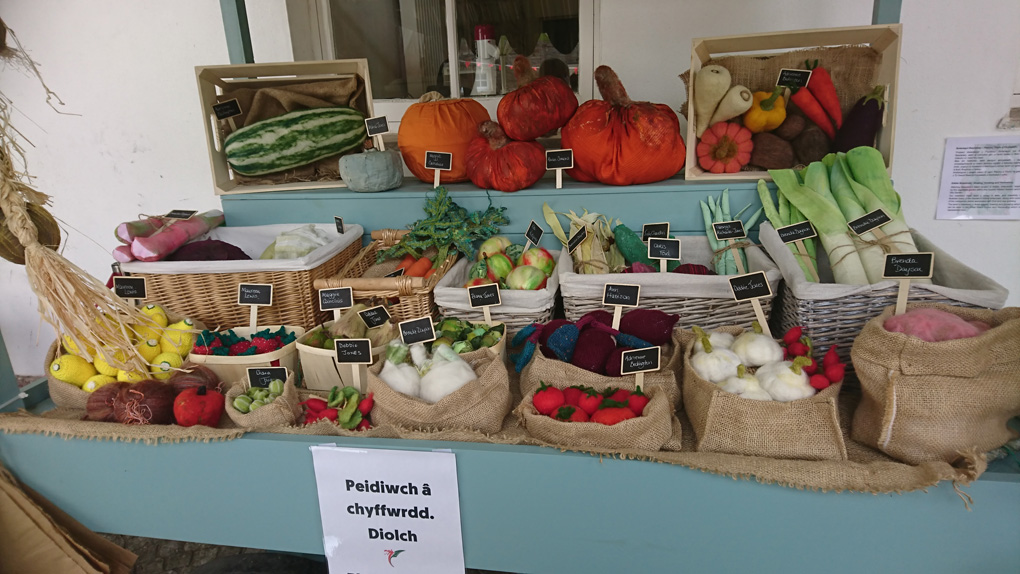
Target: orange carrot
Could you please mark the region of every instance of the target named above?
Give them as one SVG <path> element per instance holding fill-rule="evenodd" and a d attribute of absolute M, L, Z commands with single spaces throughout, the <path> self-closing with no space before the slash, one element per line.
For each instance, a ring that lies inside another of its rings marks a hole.
<path fill-rule="evenodd" d="M 412 265 L 405 270 L 405 275 L 415 277 L 423 277 L 428 270 L 432 267 L 432 261 L 427 257 L 423 256 L 412 264 Z"/>
<path fill-rule="evenodd" d="M 406 270 L 415 262 L 414 256 L 408 253 L 401 261 L 399 265 L 395 269 L 404 269 L 406 274 Z"/>
<path fill-rule="evenodd" d="M 432 267 L 425 273 L 424 278 L 427 279 L 431 277 L 435 272 L 437 268 Z"/>

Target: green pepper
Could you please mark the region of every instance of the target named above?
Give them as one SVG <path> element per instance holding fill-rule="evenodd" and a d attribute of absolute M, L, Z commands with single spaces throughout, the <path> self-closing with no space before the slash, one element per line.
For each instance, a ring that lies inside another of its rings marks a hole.
<path fill-rule="evenodd" d="M 343 396 L 345 401 L 343 406 L 338 413 L 338 420 L 342 425 L 348 422 L 357 410 L 357 406 L 360 398 L 360 392 L 355 387 L 349 386 L 345 386 L 342 390 Z"/>
<path fill-rule="evenodd" d="M 362 420 L 363 416 L 359 411 L 355 410 L 355 411 L 348 421 L 340 424 L 341 427 L 348 430 L 352 430 L 358 426 Z"/>
<path fill-rule="evenodd" d="M 334 386 L 331 390 L 328 396 L 327 401 L 327 408 L 337 408 L 343 403 L 344 396 L 339 386 Z"/>
<path fill-rule="evenodd" d="M 245 395 L 240 395 L 234 399 L 232 404 L 235 409 L 242 413 L 249 413 L 252 402 L 251 398 Z"/>

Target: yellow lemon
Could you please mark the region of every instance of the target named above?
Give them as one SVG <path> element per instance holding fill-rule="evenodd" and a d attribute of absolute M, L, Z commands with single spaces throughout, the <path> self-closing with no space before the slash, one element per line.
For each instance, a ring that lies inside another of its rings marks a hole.
<path fill-rule="evenodd" d="M 139 342 L 135 347 L 146 363 L 152 363 L 155 358 L 162 352 L 158 339 L 150 338 L 150 339 Z"/>
<path fill-rule="evenodd" d="M 180 367 L 183 363 L 183 359 L 179 354 L 171 352 L 164 352 L 157 356 L 151 364 L 151 370 L 153 377 L 159 380 L 163 380 L 167 379 L 173 374 L 174 370 Z"/>
<path fill-rule="evenodd" d="M 148 316 L 161 327 L 166 327 L 168 323 L 168 319 L 165 310 L 157 304 L 149 304 L 144 306 L 140 309 L 142 313 Z"/>
<path fill-rule="evenodd" d="M 146 325 L 136 325 L 130 325 L 129 333 L 133 332 L 133 337 L 135 341 L 146 341 L 150 339 L 154 339 L 158 341 L 162 336 L 162 329 L 158 329 L 152 326 Z"/>
<path fill-rule="evenodd" d="M 74 355 L 80 355 L 80 349 L 71 337 L 70 335 L 64 335 L 62 339 L 63 341 L 63 347 L 67 353 Z M 90 356 L 95 356 L 95 349 L 91 347 L 86 347 L 85 352 Z"/>
<path fill-rule="evenodd" d="M 126 355 L 122 350 L 103 349 L 94 357 L 93 365 L 100 374 L 115 377 L 119 369 L 109 364 L 109 360 L 122 363 L 126 361 Z"/>
<path fill-rule="evenodd" d="M 117 372 L 116 380 L 122 382 L 135 383 L 144 380 L 148 378 L 147 374 L 136 371 L 125 371 L 121 370 Z"/>
<path fill-rule="evenodd" d="M 164 332 L 160 342 L 161 351 L 165 353 L 175 353 L 183 357 L 187 355 L 193 347 L 194 337 L 190 332 L 176 329 L 169 326 Z"/>
<path fill-rule="evenodd" d="M 182 330 L 190 330 L 195 328 L 193 321 L 189 318 L 185 318 L 173 324 L 168 325 L 168 328 Z"/>
<path fill-rule="evenodd" d="M 50 374 L 55 378 L 61 381 L 73 384 L 80 387 L 91 377 L 97 374 L 93 365 L 84 359 L 75 355 L 66 354 L 61 356 L 52 362 L 49 368 Z"/>
<path fill-rule="evenodd" d="M 89 392 L 93 392 L 104 385 L 117 381 L 116 377 L 102 374 L 91 376 L 82 386 L 82 390 Z"/>

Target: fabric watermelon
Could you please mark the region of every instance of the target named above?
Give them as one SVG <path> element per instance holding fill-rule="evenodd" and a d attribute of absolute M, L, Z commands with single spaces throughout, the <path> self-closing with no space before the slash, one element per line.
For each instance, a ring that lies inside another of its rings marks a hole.
<path fill-rule="evenodd" d="M 360 147 L 367 137 L 363 114 L 356 110 L 346 107 L 297 110 L 243 127 L 230 134 L 225 140 L 224 150 L 228 164 L 239 174 L 250 176 L 264 175 L 298 167 Z"/>

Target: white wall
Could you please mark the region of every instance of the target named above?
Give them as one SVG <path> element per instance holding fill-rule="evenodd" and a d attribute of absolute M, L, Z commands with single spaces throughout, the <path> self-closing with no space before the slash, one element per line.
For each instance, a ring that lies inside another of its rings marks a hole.
<path fill-rule="evenodd" d="M 100 1 L 4 0 L 0 16 L 13 28 L 40 66 L 47 82 L 67 103 L 66 110 L 81 116 L 62 116 L 50 111 L 34 78 L 9 67 L 0 71 L 0 87 L 19 109 L 14 121 L 36 146 L 27 153 L 38 188 L 54 197 L 53 213 L 73 227 L 64 255 L 101 279 L 108 277 L 114 225 L 142 213 L 164 213 L 172 208 L 211 209 L 220 205 L 212 192 L 193 69 L 195 65 L 228 63 L 218 2 L 207 0 L 106 0 Z M 977 7 L 961 0 L 905 0 L 901 21 L 905 24 L 894 174 L 909 221 L 949 252 L 1013 290 L 1009 304 L 1020 305 L 1020 222 L 954 222 L 933 220 L 944 137 L 995 134 L 994 125 L 1007 110 L 1020 55 L 1020 4 L 1014 0 L 986 0 Z M 667 0 L 601 0 L 601 61 L 617 69 L 633 97 L 680 107 L 685 98 L 678 75 L 688 68 L 691 37 L 788 29 L 865 24 L 870 21 L 871 3 L 802 0 L 686 2 Z M 41 374 L 43 355 L 54 334 L 41 324 L 22 267 L 0 260 L 0 327 L 17 374 Z M 258 61 L 290 60 L 282 0 L 261 0 L 248 3 L 255 53 Z"/>

